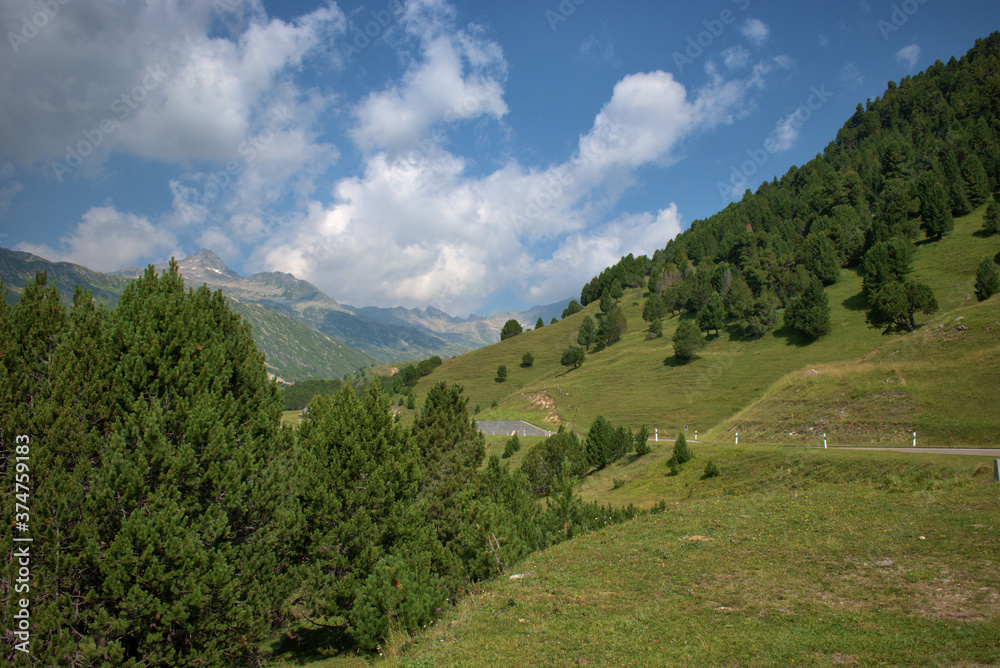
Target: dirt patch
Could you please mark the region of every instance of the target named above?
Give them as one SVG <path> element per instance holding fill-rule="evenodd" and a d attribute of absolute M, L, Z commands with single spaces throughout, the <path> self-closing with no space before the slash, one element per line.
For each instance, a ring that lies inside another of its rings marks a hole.
<path fill-rule="evenodd" d="M 543 422 L 555 425 L 561 424 L 562 420 L 557 411 L 554 399 L 546 391 L 540 391 L 528 397 L 532 407 L 540 408 L 547 412 Z"/>

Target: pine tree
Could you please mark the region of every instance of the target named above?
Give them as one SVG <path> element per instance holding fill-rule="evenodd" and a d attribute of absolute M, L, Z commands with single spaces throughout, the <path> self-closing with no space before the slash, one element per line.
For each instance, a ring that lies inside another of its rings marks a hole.
<path fill-rule="evenodd" d="M 705 344 L 698 327 L 693 320 L 682 320 L 678 326 L 673 338 L 674 357 L 682 361 L 688 361 L 692 359 L 700 348 Z"/>
<path fill-rule="evenodd" d="M 697 317 L 697 321 L 699 329 L 707 333 L 711 330 L 715 330 L 717 335 L 720 329 L 725 325 L 725 311 L 722 300 L 718 293 L 713 293 L 704 307 L 699 313 Z"/>
<path fill-rule="evenodd" d="M 609 313 L 614 308 L 616 304 L 608 289 L 605 289 L 601 294 L 599 306 L 601 312 L 605 314 Z"/>
<path fill-rule="evenodd" d="M 570 346 L 563 351 L 561 358 L 561 364 L 575 369 L 579 367 L 585 360 L 585 353 L 582 347 L 576 346 Z"/>
<path fill-rule="evenodd" d="M 502 364 L 498 366 L 496 373 L 497 380 L 502 383 L 506 380 L 508 373 L 506 365 Z"/>
<path fill-rule="evenodd" d="M 523 328 L 517 320 L 513 319 L 508 319 L 502 328 L 500 335 L 501 342 L 502 341 L 517 335 L 523 332 Z"/>
<path fill-rule="evenodd" d="M 302 603 L 315 614 L 326 616 L 344 615 L 350 612 L 360 589 L 381 559 L 396 549 L 406 532 L 405 511 L 415 499 L 420 475 L 418 446 L 410 433 L 392 422 L 386 398 L 376 383 L 371 383 L 360 398 L 349 385 L 334 395 L 321 395 L 314 398 L 299 428 L 297 451 L 305 476 L 301 490 L 303 523 L 309 532 L 301 536 L 299 560 L 306 564 L 301 573 Z"/>
<path fill-rule="evenodd" d="M 505 459 L 510 457 L 521 449 L 521 444 L 516 432 L 506 443 L 501 457 Z"/>
<path fill-rule="evenodd" d="M 829 302 L 821 281 L 817 277 L 813 277 L 803 294 L 786 309 L 784 319 L 785 325 L 797 330 L 806 336 L 815 339 L 829 333 L 831 327 Z"/>
<path fill-rule="evenodd" d="M 1000 272 L 992 259 L 987 257 L 982 260 L 977 269 L 975 285 L 975 293 L 978 301 L 984 301 L 1000 291 Z"/>
<path fill-rule="evenodd" d="M 839 281 L 840 271 L 840 259 L 833 244 L 826 235 L 818 235 L 811 239 L 808 246 L 809 266 L 813 274 L 819 277 L 824 285 L 831 285 Z"/>
<path fill-rule="evenodd" d="M 601 320 L 596 333 L 595 338 L 600 348 L 605 348 L 620 340 L 622 334 L 626 331 L 627 323 L 624 315 L 619 307 L 616 304 Z"/>
<path fill-rule="evenodd" d="M 971 208 L 976 208 L 986 201 L 991 190 L 990 182 L 981 162 L 975 153 L 970 153 L 963 162 L 961 170 Z"/>
<path fill-rule="evenodd" d="M 920 216 L 922 220 L 921 227 L 925 232 L 927 237 L 940 239 L 944 234 L 954 230 L 954 223 L 947 196 L 941 184 L 932 172 L 923 172 L 918 182 L 918 192 L 920 199 Z"/>
<path fill-rule="evenodd" d="M 86 554 L 101 581 L 88 597 L 99 612 L 89 628 L 103 662 L 145 664 L 228 663 L 253 652 L 269 633 L 287 588 L 279 558 L 289 527 L 276 521 L 279 505 L 288 502 L 279 475 L 281 454 L 288 442 L 279 436 L 281 401 L 274 383 L 270 382 L 248 325 L 228 309 L 224 296 L 204 288 L 186 294 L 175 261 L 159 278 L 151 267 L 125 291 L 109 323 L 109 351 L 113 364 L 110 399 L 118 417 L 103 448 L 101 469 L 96 471 L 83 508 L 97 524 Z"/>
<path fill-rule="evenodd" d="M 536 322 L 535 326 L 535 330 L 540 329 L 544 326 L 544 322 L 542 318 L 543 317 L 539 317 Z"/>
<path fill-rule="evenodd" d="M 598 415 L 592 423 L 584 444 L 588 464 L 594 469 L 602 469 L 611 462 L 615 439 L 614 429 L 608 420 L 602 415 Z"/>
<path fill-rule="evenodd" d="M 682 465 L 693 458 L 693 453 L 687 443 L 686 436 L 683 430 L 678 436 L 675 441 L 672 458 L 678 465 Z"/>
<path fill-rule="evenodd" d="M 589 351 L 589 346 L 595 341 L 597 331 L 592 318 L 589 316 L 585 316 L 580 325 L 578 332 L 577 341 L 580 346 L 582 346 Z"/>
<path fill-rule="evenodd" d="M 448 551 L 450 562 L 447 566 L 451 576 L 459 580 L 467 576 L 484 577 L 484 572 L 470 573 L 471 552 L 482 548 L 482 544 L 470 547 L 460 539 L 469 522 L 475 523 L 474 514 L 476 508 L 462 500 L 475 496 L 478 483 L 477 472 L 485 457 L 485 442 L 482 434 L 468 416 L 467 401 L 458 385 L 449 386 L 441 381 L 430 390 L 423 406 L 414 423 L 412 430 L 419 454 L 422 471 L 418 501 L 420 510 L 433 530 L 438 541 Z"/>
<path fill-rule="evenodd" d="M 882 285 L 869 299 L 866 320 L 872 328 L 883 329 L 883 334 L 889 334 L 893 332 L 911 332 L 916 329 L 915 314 L 918 310 L 928 315 L 938 311 L 938 304 L 930 287 L 925 284 L 912 281 L 901 282 L 893 280 Z"/>
<path fill-rule="evenodd" d="M 1000 232 L 1000 206 L 997 201 L 992 201 L 988 205 L 984 215 L 983 226 L 983 231 L 990 235 Z"/>
<path fill-rule="evenodd" d="M 525 368 L 529 368 L 533 366 L 534 362 L 534 356 L 529 352 L 522 354 L 522 359 L 521 366 Z"/>

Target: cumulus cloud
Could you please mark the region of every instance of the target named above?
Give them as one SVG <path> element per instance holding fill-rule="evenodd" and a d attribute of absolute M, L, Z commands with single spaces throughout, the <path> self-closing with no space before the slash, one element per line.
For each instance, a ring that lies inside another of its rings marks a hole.
<path fill-rule="evenodd" d="M 752 43 L 757 46 L 762 46 L 767 40 L 769 36 L 769 27 L 759 19 L 753 18 L 747 18 L 744 22 L 740 29 L 741 34 Z"/>
<path fill-rule="evenodd" d="M 764 146 L 771 153 L 788 151 L 798 138 L 803 122 L 802 113 L 802 109 L 798 109 L 779 120 L 774 130 L 766 140 Z"/>
<path fill-rule="evenodd" d="M 345 18 L 335 6 L 324 7 L 290 22 L 267 18 L 257 2 L 238 3 L 232 17 L 241 27 L 235 35 L 220 34 L 220 17 L 214 3 L 194 3 L 166 0 L 146 3 L 67 3 L 11 57 L 0 58 L 0 93 L 5 101 L 5 111 L 0 120 L 0 152 L 27 166 L 43 161 L 65 161 L 72 148 L 88 154 L 87 170 L 98 169 L 101 157 L 116 151 L 158 160 L 184 163 L 192 160 L 223 161 L 238 157 L 238 147 L 266 115 L 275 95 L 282 95 L 283 72 L 300 65 L 307 55 L 330 47 L 330 39 L 344 31 Z M 0 4 L 0 32 L 20 31 L 22 17 L 38 10 L 32 0 L 13 0 Z M 60 73 L 55 83 L 51 73 Z"/>
<path fill-rule="evenodd" d="M 94 207 L 87 211 L 73 232 L 59 239 L 59 247 L 53 248 L 45 244 L 20 243 L 15 249 L 32 253 L 53 261 L 64 261 L 76 263 L 98 271 L 106 272 L 137 264 L 142 260 L 159 259 L 175 254 L 176 239 L 173 234 L 143 217 L 121 212 L 112 207 Z"/>
<path fill-rule="evenodd" d="M 717 75 L 691 94 L 668 73 L 657 71 L 626 75 L 617 84 L 570 156 L 562 163 L 536 169 L 511 160 L 491 173 L 474 177 L 466 160 L 445 150 L 443 142 L 422 142 L 420 151 L 373 150 L 365 159 L 364 174 L 337 181 L 330 205 L 312 202 L 306 214 L 288 225 L 294 233 L 277 236 L 254 259 L 259 268 L 290 272 L 313 282 L 351 303 L 416 306 L 432 304 L 452 313 L 468 313 L 490 296 L 503 291 L 539 304 L 563 298 L 599 270 L 628 252 L 643 253 L 661 246 L 680 231 L 680 217 L 674 204 L 656 213 L 641 213 L 607 219 L 615 203 L 635 169 L 646 164 L 672 164 L 687 136 L 733 120 L 753 86 L 750 79 L 727 80 Z"/>
<path fill-rule="evenodd" d="M 905 64 L 911 71 L 915 68 L 920 55 L 921 49 L 918 45 L 914 44 L 901 48 L 896 54 L 896 60 L 901 63 Z"/>
<path fill-rule="evenodd" d="M 442 3 L 426 0 L 409 3 L 404 21 L 407 33 L 421 42 L 420 57 L 414 59 L 399 83 L 369 95 L 355 108 L 356 125 L 352 133 L 353 139 L 361 149 L 368 152 L 385 148 L 392 152 L 412 149 L 416 141 L 424 137 L 432 126 L 440 121 L 447 124 L 485 116 L 500 120 L 508 111 L 503 95 L 502 85 L 506 75 L 506 63 L 499 45 L 481 36 L 476 25 L 462 30 L 449 29 L 453 19 L 452 12 L 445 11 Z"/>

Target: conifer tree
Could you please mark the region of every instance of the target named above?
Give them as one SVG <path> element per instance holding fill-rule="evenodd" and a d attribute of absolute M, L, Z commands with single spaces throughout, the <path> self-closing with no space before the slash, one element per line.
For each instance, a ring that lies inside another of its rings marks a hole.
<path fill-rule="evenodd" d="M 978 301 L 984 301 L 1000 291 L 1000 272 L 991 258 L 987 257 L 982 260 L 977 269 L 975 285 L 975 293 Z"/>
<path fill-rule="evenodd" d="M 285 529 L 275 521 L 279 505 L 286 497 L 274 467 L 283 442 L 279 437 L 281 401 L 274 383 L 269 380 L 247 324 L 229 310 L 224 297 L 205 288 L 187 294 L 174 261 L 160 278 L 151 267 L 125 291 L 109 323 L 109 350 L 113 365 L 110 397 L 117 416 L 85 503 L 85 511 L 93 517 L 97 527 L 86 552 L 101 581 L 90 596 L 99 613 L 90 628 L 102 660 L 113 664 L 225 664 L 252 653 L 269 633 L 286 590 L 279 559 Z"/>
<path fill-rule="evenodd" d="M 306 595 L 303 602 L 316 614 L 327 616 L 347 614 L 352 608 L 358 591 L 380 560 L 402 542 L 407 530 L 404 512 L 415 498 L 420 474 L 418 448 L 410 433 L 393 423 L 386 398 L 377 384 L 371 383 L 360 398 L 351 387 L 344 387 L 335 395 L 315 396 L 299 429 L 298 448 L 306 477 L 303 491 L 303 519 L 310 532 L 301 545 L 306 565 L 302 578 Z"/>
<path fill-rule="evenodd" d="M 597 331 L 592 318 L 589 316 L 585 316 L 580 325 L 578 332 L 577 341 L 580 346 L 582 346 L 589 351 L 589 347 L 595 340 Z"/>
<path fill-rule="evenodd" d="M 678 465 L 682 465 L 693 458 L 693 454 L 689 446 L 688 446 L 685 433 L 682 430 L 675 441 L 672 458 Z"/>
<path fill-rule="evenodd" d="M 713 293 L 704 307 L 699 313 L 697 317 L 698 328 L 707 333 L 711 330 L 719 331 L 725 324 L 725 312 L 722 300 L 718 293 Z"/>
<path fill-rule="evenodd" d="M 784 317 L 785 325 L 797 330 L 806 336 L 815 339 L 829 333 L 831 327 L 829 302 L 821 281 L 817 277 L 813 277 L 803 294 L 786 309 Z"/>
<path fill-rule="evenodd" d="M 452 559 L 449 569 L 458 580 L 470 574 L 462 560 L 468 556 L 467 547 L 459 538 L 475 511 L 468 500 L 476 496 L 478 486 L 477 472 L 485 457 L 485 439 L 468 415 L 467 402 L 459 385 L 448 386 L 442 381 L 431 389 L 412 427 L 412 431 L 418 450 L 422 472 L 418 501 L 439 542 L 447 549 Z M 477 544 L 473 549 L 483 547 Z"/>
<path fill-rule="evenodd" d="M 983 225 L 983 231 L 990 235 L 1000 232 L 1000 205 L 996 200 L 989 203 L 984 214 Z"/>
<path fill-rule="evenodd" d="M 954 223 L 947 196 L 941 184 L 932 172 L 923 172 L 918 181 L 918 192 L 920 199 L 920 208 L 921 226 L 928 238 L 940 239 L 944 234 L 954 230 Z"/>
<path fill-rule="evenodd" d="M 698 328 L 694 321 L 690 320 L 682 320 L 678 326 L 673 338 L 674 355 L 678 360 L 685 361 L 691 360 L 699 349 L 704 345 L 704 341 Z"/>
<path fill-rule="evenodd" d="M 605 314 L 609 313 L 617 304 L 607 288 L 601 294 L 599 305 L 600 311 Z"/>

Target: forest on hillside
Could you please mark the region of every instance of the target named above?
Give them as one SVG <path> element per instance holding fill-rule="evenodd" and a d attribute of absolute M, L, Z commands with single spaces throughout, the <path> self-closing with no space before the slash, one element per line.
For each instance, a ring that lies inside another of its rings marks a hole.
<path fill-rule="evenodd" d="M 282 400 L 251 337 L 249 325 L 233 312 L 221 292 L 187 289 L 174 263 L 160 276 L 152 268 L 128 287 L 113 312 L 96 303 L 91 294 L 78 288 L 69 313 L 43 272 L 26 286 L 17 305 L 8 306 L 0 284 L 0 495 L 16 521 L 4 523 L 5 569 L 0 583 L 9 619 L 25 620 L 2 637 L 7 657 L 24 650 L 26 665 L 202 666 L 262 663 L 277 629 L 307 622 L 328 636 L 327 644 L 374 651 L 388 634 L 422 627 L 477 581 L 500 574 L 529 553 L 588 530 L 637 515 L 635 508 L 613 509 L 581 502 L 569 473 L 555 476 L 551 458 L 536 458 L 532 477 L 485 458 L 484 438 L 470 418 L 461 388 L 440 383 L 430 392 L 411 429 L 397 425 L 379 381 L 314 397 L 298 430 L 280 426 Z M 560 433 L 556 440 L 584 452 L 577 436 Z M 632 440 L 618 441 L 616 455 L 632 450 Z M 542 504 L 539 484 L 552 500 Z"/>
<path fill-rule="evenodd" d="M 883 97 L 860 104 L 821 155 L 750 192 L 711 217 L 694 221 L 688 229 L 649 256 L 626 256 L 591 280 L 581 290 L 580 302 L 583 306 L 628 287 L 647 287 L 651 295 L 644 314 L 653 334 L 664 314 L 685 311 L 702 313 L 713 302 L 747 339 L 758 338 L 775 326 L 778 309 L 784 307 L 786 324 L 815 339 L 831 326 L 823 321 L 818 287 L 836 282 L 842 269 L 863 272 L 868 323 L 886 332 L 914 330 L 916 311 L 932 312 L 938 308 L 931 288 L 908 277 L 915 243 L 932 243 L 952 231 L 954 216 L 961 216 L 989 201 L 1000 180 L 1000 32 L 981 39 L 962 59 L 936 63 L 923 72 L 889 84 Z M 986 214 L 986 234 L 999 232 L 997 201 L 991 202 Z M 572 301 L 564 316 L 578 308 Z"/>

